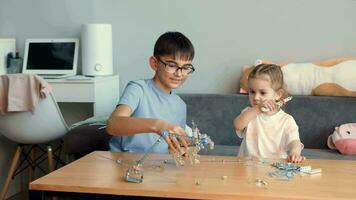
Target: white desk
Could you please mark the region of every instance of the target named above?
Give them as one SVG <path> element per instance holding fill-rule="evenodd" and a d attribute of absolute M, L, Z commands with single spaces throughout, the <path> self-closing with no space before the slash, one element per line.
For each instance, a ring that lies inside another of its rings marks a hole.
<path fill-rule="evenodd" d="M 94 77 L 89 79 L 81 80 L 52 79 L 46 79 L 50 84 L 53 88 L 53 92 L 56 98 L 57 102 L 72 103 L 93 103 L 93 112 L 94 116 L 103 116 L 111 114 L 115 107 L 119 99 L 119 75 L 112 75 L 110 76 Z"/>

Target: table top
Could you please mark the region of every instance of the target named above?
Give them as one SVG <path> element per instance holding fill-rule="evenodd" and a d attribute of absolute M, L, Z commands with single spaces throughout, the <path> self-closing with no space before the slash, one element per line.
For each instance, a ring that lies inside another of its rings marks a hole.
<path fill-rule="evenodd" d="M 290 199 L 334 199 L 356 199 L 356 161 L 344 160 L 308 160 L 304 162 L 303 167 L 308 165 L 314 168 L 322 168 L 322 173 L 312 175 L 306 174 L 298 174 L 292 179 L 281 177 L 273 177 L 268 174 L 277 170 L 270 165 L 275 161 L 251 159 L 245 159 L 229 156 L 201 156 L 199 164 L 192 165 L 176 166 L 168 154 L 151 154 L 143 166 L 144 170 L 144 178 L 142 183 L 132 183 L 124 181 L 127 169 L 134 164 L 143 155 L 135 153 L 116 153 L 104 151 L 96 151 L 30 183 L 30 189 L 35 190 L 65 192 L 74 192 L 119 195 L 142 196 L 173 198 L 210 199 Z M 257 179 L 263 180 L 267 185 L 256 184 Z"/>

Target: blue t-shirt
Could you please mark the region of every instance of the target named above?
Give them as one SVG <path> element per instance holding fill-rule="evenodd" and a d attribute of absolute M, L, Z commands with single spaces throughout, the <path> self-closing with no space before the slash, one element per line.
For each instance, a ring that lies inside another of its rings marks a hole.
<path fill-rule="evenodd" d="M 161 119 L 173 124 L 178 125 L 184 128 L 186 123 L 186 104 L 179 96 L 173 93 L 169 94 L 165 92 L 156 85 L 152 79 L 145 79 L 147 80 L 130 81 L 126 87 L 120 99 L 119 104 L 128 105 L 132 111 L 131 117 L 144 118 L 152 118 Z M 109 143 L 111 151 L 145 152 L 153 145 L 160 136 L 155 133 L 149 133 L 141 134 L 142 133 L 128 136 L 113 136 Z M 151 152 L 168 153 L 168 145 L 163 139 L 162 142 L 155 147 Z"/>

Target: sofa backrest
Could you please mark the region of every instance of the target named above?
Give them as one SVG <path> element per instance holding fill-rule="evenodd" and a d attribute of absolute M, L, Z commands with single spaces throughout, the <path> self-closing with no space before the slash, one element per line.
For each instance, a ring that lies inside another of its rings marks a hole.
<path fill-rule="evenodd" d="M 210 135 L 215 144 L 224 145 L 238 145 L 241 143 L 241 139 L 238 138 L 234 130 L 233 125 L 233 119 L 238 115 L 239 115 L 242 109 L 249 105 L 247 95 L 231 95 L 209 94 L 180 94 L 181 98 L 186 102 L 187 106 L 187 122 L 188 126 L 192 120 L 196 123 L 201 132 Z"/>
<path fill-rule="evenodd" d="M 356 98 L 350 97 L 333 97 L 311 96 L 293 96 L 293 100 L 288 103 L 285 111 L 293 116 L 299 126 L 300 138 L 306 148 L 327 148 L 327 137 L 333 133 L 335 127 L 345 123 L 356 122 Z M 192 119 L 197 124 L 202 133 L 206 133 L 211 136 L 215 143 L 219 145 L 240 145 L 241 141 L 235 133 L 233 126 L 233 120 L 245 107 L 249 106 L 248 95 L 238 94 L 179 94 L 187 105 L 187 111 L 188 115 L 187 120 L 189 126 Z"/>

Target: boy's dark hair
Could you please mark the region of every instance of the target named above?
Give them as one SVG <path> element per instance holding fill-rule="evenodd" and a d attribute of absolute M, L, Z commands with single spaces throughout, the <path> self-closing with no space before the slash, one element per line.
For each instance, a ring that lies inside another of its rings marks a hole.
<path fill-rule="evenodd" d="M 157 39 L 157 40 L 154 47 L 154 51 L 153 55 L 156 57 L 171 55 L 175 57 L 178 56 L 186 60 L 193 60 L 194 56 L 194 48 L 190 40 L 180 32 L 167 32 L 163 34 Z"/>

